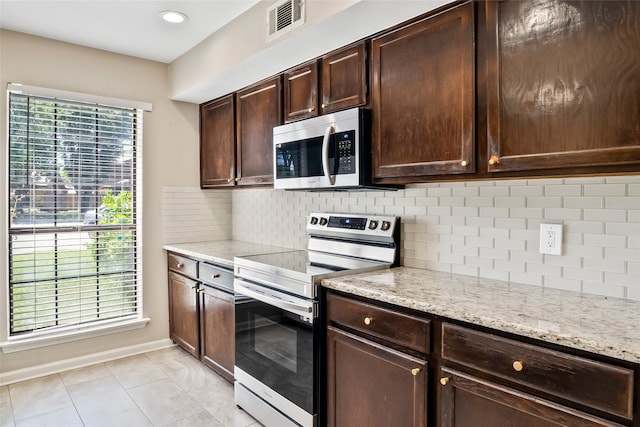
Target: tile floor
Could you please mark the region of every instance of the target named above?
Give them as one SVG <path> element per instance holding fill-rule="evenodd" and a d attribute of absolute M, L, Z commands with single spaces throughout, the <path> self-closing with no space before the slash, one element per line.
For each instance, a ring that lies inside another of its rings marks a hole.
<path fill-rule="evenodd" d="M 173 347 L 139 355 L 0 387 L 0 427 L 143 427 L 147 426 L 224 427 L 257 427 L 261 425 L 234 404 L 233 386 L 180 348 Z"/>

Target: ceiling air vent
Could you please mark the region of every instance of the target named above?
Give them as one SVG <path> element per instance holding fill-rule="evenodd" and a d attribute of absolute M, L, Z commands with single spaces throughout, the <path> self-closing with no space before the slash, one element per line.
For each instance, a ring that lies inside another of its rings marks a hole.
<path fill-rule="evenodd" d="M 267 21 L 268 27 L 267 42 L 295 28 L 304 23 L 304 0 L 285 0 L 277 2 L 268 8 L 267 13 Z"/>

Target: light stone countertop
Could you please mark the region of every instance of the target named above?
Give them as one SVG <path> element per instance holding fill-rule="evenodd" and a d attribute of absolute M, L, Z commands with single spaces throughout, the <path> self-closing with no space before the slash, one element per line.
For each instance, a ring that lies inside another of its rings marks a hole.
<path fill-rule="evenodd" d="M 208 262 L 233 269 L 234 265 L 234 257 L 272 253 L 284 251 L 292 251 L 293 249 L 252 243 L 232 240 L 225 240 L 221 241 L 212 241 L 174 244 L 167 244 L 163 245 L 163 249 Z"/>
<path fill-rule="evenodd" d="M 632 362 L 640 363 L 640 302 L 500 281 L 405 267 L 400 267 L 381 271 L 322 280 L 324 287 L 469 323 Z"/>

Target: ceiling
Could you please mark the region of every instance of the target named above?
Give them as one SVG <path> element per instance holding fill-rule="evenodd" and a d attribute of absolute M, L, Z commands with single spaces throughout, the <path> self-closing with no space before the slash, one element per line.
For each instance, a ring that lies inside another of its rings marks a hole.
<path fill-rule="evenodd" d="M 92 0 L 0 0 L 0 28 L 11 30 L 165 63 L 170 63 L 226 24 L 256 4 L 259 0 Z M 163 21 L 159 16 L 159 12 L 165 10 L 175 10 L 185 14 L 190 18 L 182 24 L 173 24 Z"/>

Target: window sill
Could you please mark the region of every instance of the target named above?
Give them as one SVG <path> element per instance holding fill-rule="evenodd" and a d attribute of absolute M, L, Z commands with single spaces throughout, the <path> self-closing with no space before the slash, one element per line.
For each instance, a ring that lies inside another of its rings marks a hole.
<path fill-rule="evenodd" d="M 6 341 L 0 343 L 0 347 L 3 353 L 11 353 L 29 350 L 75 341 L 121 332 L 143 328 L 151 321 L 147 317 L 116 321 L 98 326 L 80 326 L 62 331 L 40 333 L 36 333 L 26 336 L 10 338 Z"/>

